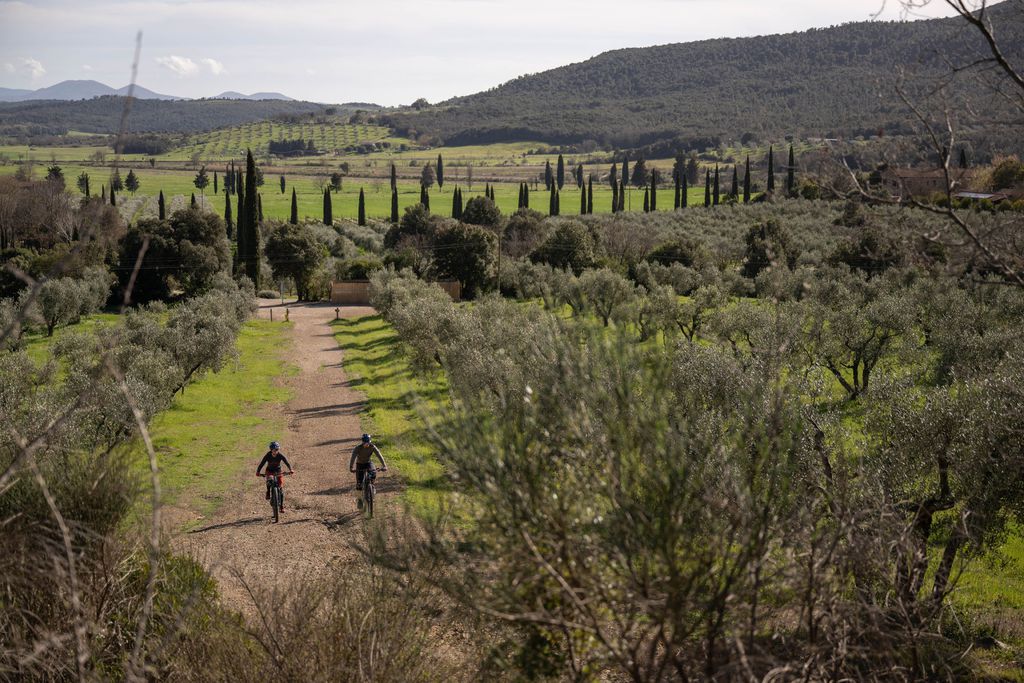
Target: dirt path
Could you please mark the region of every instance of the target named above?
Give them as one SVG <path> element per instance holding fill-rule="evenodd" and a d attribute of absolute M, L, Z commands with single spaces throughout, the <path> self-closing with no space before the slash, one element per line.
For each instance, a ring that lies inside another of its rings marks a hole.
<path fill-rule="evenodd" d="M 264 498 L 265 482 L 252 475 L 266 444 L 253 444 L 254 461 L 239 476 L 221 509 L 179 539 L 181 545 L 212 570 L 227 604 L 251 615 L 251 602 L 238 575 L 253 586 L 270 581 L 273 576 L 299 577 L 325 570 L 330 564 L 355 557 L 354 543 L 361 535 L 361 514 L 356 508 L 354 477 L 347 472 L 349 454 L 361 435 L 359 414 L 364 408 L 364 397 L 350 386 L 342 368 L 343 355 L 327 323 L 335 317 L 333 305 L 291 305 L 287 307 L 294 326 L 286 361 L 299 368 L 298 374 L 280 381 L 293 392 L 293 398 L 281 409 L 288 420 L 288 430 L 278 438 L 297 475 L 285 479 L 286 509 L 279 524 L 271 524 L 269 507 Z M 381 509 L 388 509 L 393 488 L 385 477 L 380 488 Z M 343 307 L 342 316 L 356 317 L 373 313 L 368 307 Z M 275 320 L 284 316 L 283 307 L 273 306 Z M 261 306 L 260 317 L 267 317 L 270 306 Z"/>

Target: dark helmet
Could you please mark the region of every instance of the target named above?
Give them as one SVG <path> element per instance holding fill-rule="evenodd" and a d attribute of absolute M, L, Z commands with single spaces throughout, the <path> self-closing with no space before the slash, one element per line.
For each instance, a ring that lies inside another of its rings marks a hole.
<path fill-rule="evenodd" d="M 365 443 L 370 443 L 371 441 L 371 436 L 368 434 L 364 433 L 361 438 L 362 442 Z"/>
<path fill-rule="evenodd" d="M 269 449 L 271 450 L 280 449 L 280 444 L 276 441 L 272 441 L 269 445 Z"/>

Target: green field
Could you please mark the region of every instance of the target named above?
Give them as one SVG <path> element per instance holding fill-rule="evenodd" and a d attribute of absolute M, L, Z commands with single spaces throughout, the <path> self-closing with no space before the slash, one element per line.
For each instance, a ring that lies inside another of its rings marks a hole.
<path fill-rule="evenodd" d="M 246 463 L 256 464 L 261 456 L 265 443 L 281 436 L 286 430 L 284 419 L 272 420 L 260 414 L 261 407 L 269 403 L 283 403 L 291 398 L 290 392 L 277 386 L 277 378 L 294 373 L 296 369 L 285 364 L 281 357 L 281 333 L 291 327 L 291 323 L 250 320 L 243 327 L 237 341 L 238 360 L 228 363 L 219 373 L 208 373 L 175 397 L 171 407 L 153 419 L 149 429 L 160 461 L 161 484 L 167 500 L 176 501 L 202 514 L 208 514 L 215 509 Z M 179 500 L 180 494 L 187 490 L 193 495 L 189 501 Z"/>

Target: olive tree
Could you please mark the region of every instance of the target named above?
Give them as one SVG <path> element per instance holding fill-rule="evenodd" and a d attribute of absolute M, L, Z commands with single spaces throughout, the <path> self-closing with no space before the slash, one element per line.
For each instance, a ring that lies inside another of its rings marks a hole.
<path fill-rule="evenodd" d="M 276 278 L 291 278 L 295 283 L 298 301 L 311 301 L 311 284 L 317 270 L 328 257 L 328 248 L 308 224 L 277 223 L 269 227 L 264 252 Z"/>

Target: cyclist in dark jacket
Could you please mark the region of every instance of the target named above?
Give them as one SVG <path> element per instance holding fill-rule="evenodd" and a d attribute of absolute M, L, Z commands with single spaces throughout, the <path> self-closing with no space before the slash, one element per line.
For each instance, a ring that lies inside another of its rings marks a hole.
<path fill-rule="evenodd" d="M 266 465 L 267 483 L 267 487 L 266 498 L 269 499 L 272 482 L 270 477 L 276 475 L 277 482 L 281 492 L 281 499 L 280 510 L 284 511 L 284 502 L 283 479 L 281 468 L 282 463 L 287 466 L 289 474 L 293 473 L 293 469 L 286 457 L 280 450 L 280 446 L 278 442 L 274 441 L 269 444 L 269 450 L 263 457 L 257 468 L 256 472 L 257 476 L 261 476 L 261 471 Z"/>

